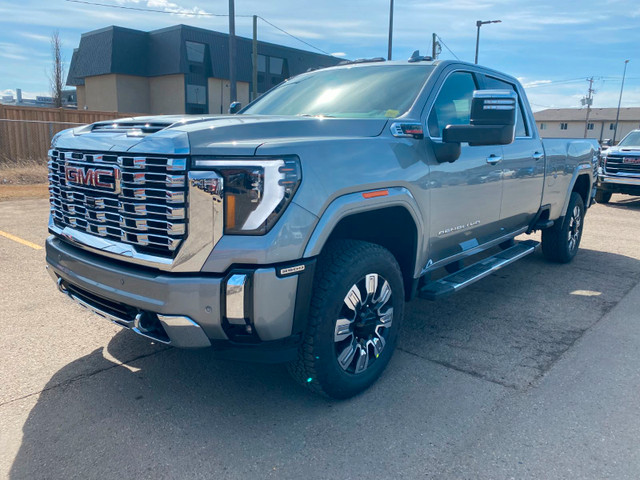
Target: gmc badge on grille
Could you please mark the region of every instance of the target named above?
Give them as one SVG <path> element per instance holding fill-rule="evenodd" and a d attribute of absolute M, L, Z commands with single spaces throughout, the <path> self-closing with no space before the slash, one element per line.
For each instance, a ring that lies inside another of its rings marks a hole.
<path fill-rule="evenodd" d="M 65 180 L 69 183 L 87 187 L 94 187 L 107 190 L 116 193 L 120 193 L 120 185 L 121 173 L 118 167 L 106 168 L 92 168 L 69 165 L 65 165 Z"/>

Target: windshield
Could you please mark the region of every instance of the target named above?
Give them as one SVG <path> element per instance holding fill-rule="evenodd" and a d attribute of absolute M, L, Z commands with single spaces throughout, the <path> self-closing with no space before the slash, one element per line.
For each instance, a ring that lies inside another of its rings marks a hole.
<path fill-rule="evenodd" d="M 640 147 L 640 131 L 634 131 L 630 133 L 621 141 L 620 142 L 618 146 L 625 147 Z"/>
<path fill-rule="evenodd" d="M 244 114 L 321 116 L 349 118 L 394 118 L 405 113 L 409 109 L 434 67 L 427 65 L 409 65 L 398 65 L 357 66 L 316 71 L 295 77 L 272 90 L 242 112 Z"/>

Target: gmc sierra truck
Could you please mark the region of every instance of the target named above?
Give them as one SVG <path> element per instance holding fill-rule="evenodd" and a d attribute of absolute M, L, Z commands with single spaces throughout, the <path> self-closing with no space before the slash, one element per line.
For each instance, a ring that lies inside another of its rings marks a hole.
<path fill-rule="evenodd" d="M 123 119 L 66 130 L 55 137 L 49 154 L 51 215 L 46 250 L 47 266 L 60 291 L 91 311 L 154 341 L 185 348 L 212 347 L 218 355 L 241 360 L 288 362 L 291 375 L 311 390 L 337 399 L 360 393 L 378 378 L 393 355 L 406 301 L 416 297 L 434 300 L 453 293 L 534 251 L 539 242 L 514 238 L 541 229 L 542 252 L 550 261 L 570 262 L 579 248 L 586 210 L 591 202 L 599 151 L 595 140 L 541 140 L 523 89 L 515 78 L 480 66 L 454 61 L 435 61 L 414 55 L 409 61 L 352 63 L 301 74 L 279 85 L 233 115 L 210 117 L 166 116 Z"/>
<path fill-rule="evenodd" d="M 617 193 L 640 196 L 640 130 L 633 130 L 621 140 L 617 146 L 611 147 L 601 154 L 601 163 L 598 170 L 596 200 L 599 203 L 608 203 L 613 193 Z"/>

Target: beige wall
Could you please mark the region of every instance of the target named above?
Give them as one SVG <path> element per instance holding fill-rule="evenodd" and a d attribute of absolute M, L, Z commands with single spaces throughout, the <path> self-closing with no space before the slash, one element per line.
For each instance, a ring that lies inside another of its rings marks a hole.
<path fill-rule="evenodd" d="M 99 76 L 85 77 L 85 87 L 77 87 L 78 101 L 78 108 L 83 109 L 85 104 L 89 110 L 100 111 L 160 114 L 180 114 L 185 113 L 185 76 L 181 74 L 153 77 L 149 78 L 137 76 L 112 74 Z M 230 89 L 228 80 L 208 78 L 208 89 L 209 113 L 227 113 L 230 102 Z M 249 104 L 249 82 L 237 82 L 238 101 L 244 106 Z"/>
<path fill-rule="evenodd" d="M 81 85 L 83 86 L 76 86 L 77 104 L 77 108 L 81 110 L 83 110 L 84 109 L 86 105 L 86 101 L 85 86 Z"/>
<path fill-rule="evenodd" d="M 147 77 L 124 75 L 116 74 L 116 84 L 118 103 L 118 112 L 150 113 L 149 82 Z"/>
<path fill-rule="evenodd" d="M 208 78 L 209 113 L 216 114 L 224 114 L 228 113 L 230 102 L 230 85 L 228 80 L 226 80 L 215 78 Z M 244 106 L 249 103 L 249 82 L 237 82 L 237 91 L 238 101 Z"/>
<path fill-rule="evenodd" d="M 117 90 L 117 82 L 115 74 L 95 76 L 85 78 L 85 101 L 89 110 L 96 111 L 107 111 L 114 112 L 118 111 Z"/>
<path fill-rule="evenodd" d="M 567 121 L 567 130 L 561 130 L 560 125 L 564 122 L 556 121 L 551 122 L 547 121 L 536 121 L 541 137 L 554 138 L 584 138 L 585 121 Z M 610 124 L 615 123 L 615 119 L 614 120 L 598 121 L 588 122 L 594 124 L 593 130 L 587 130 L 587 138 L 591 138 L 599 140 L 609 139 L 613 139 L 614 130 L 610 129 Z M 620 121 L 618 125 L 618 130 L 616 136 L 616 142 L 620 140 L 632 130 L 640 128 L 640 120 L 636 121 Z M 544 123 L 545 128 L 541 130 L 541 123 Z"/>
<path fill-rule="evenodd" d="M 181 114 L 185 113 L 185 95 L 184 74 L 176 74 L 149 78 L 150 104 L 150 114 Z"/>

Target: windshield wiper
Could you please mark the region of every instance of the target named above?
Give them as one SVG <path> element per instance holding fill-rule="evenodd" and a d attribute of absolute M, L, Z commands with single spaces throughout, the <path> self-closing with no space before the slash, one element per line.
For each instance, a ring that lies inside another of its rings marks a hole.
<path fill-rule="evenodd" d="M 304 114 L 297 114 L 296 116 L 308 117 L 319 118 L 336 118 L 336 117 L 332 115 L 322 114 L 308 114 L 302 113 Z"/>

